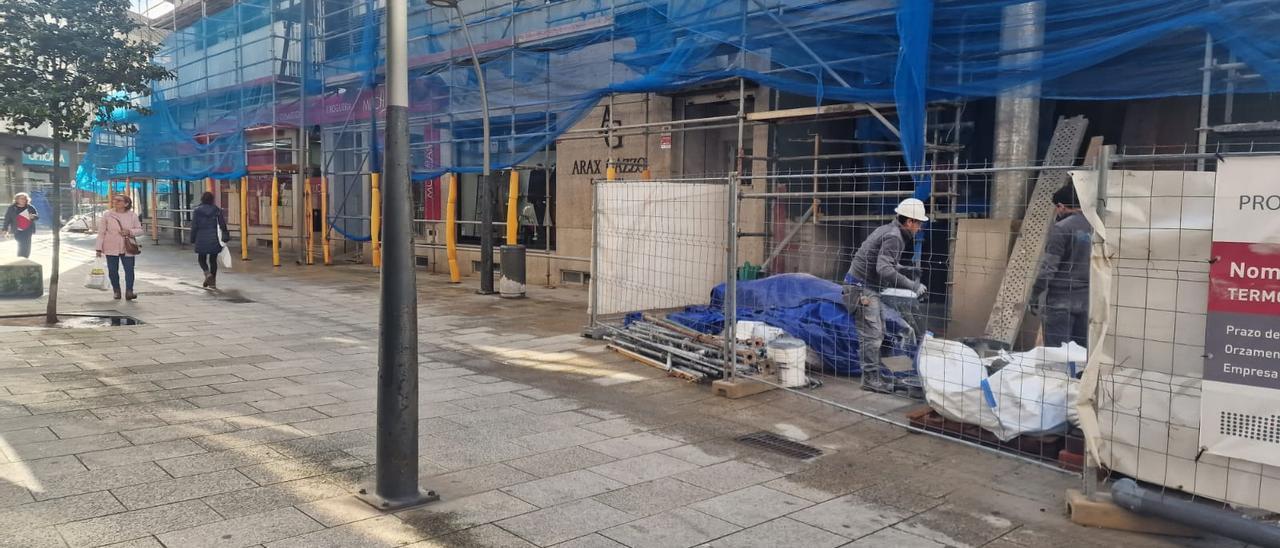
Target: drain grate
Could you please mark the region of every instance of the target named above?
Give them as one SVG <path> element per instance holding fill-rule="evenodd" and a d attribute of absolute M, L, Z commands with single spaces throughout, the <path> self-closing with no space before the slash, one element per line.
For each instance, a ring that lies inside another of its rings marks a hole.
<path fill-rule="evenodd" d="M 809 459 L 822 455 L 823 451 L 815 447 L 792 440 L 770 432 L 757 432 L 737 438 L 739 442 L 794 458 L 801 459 Z"/>

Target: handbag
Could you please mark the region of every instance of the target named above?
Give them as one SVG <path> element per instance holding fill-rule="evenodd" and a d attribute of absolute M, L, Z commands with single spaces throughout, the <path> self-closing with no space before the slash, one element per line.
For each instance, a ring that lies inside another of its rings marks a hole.
<path fill-rule="evenodd" d="M 226 228 L 220 225 L 215 227 L 216 228 L 221 246 L 221 249 L 218 255 L 218 259 L 224 269 L 231 269 L 232 264 L 231 255 L 226 240 L 222 239 L 223 231 L 218 229 Z"/>
<path fill-rule="evenodd" d="M 132 233 L 122 234 L 124 250 L 129 255 L 140 255 L 142 251 L 141 247 L 136 238 Z M 117 217 L 116 220 L 118 225 L 119 225 L 122 232 L 124 231 L 123 225 Z"/>

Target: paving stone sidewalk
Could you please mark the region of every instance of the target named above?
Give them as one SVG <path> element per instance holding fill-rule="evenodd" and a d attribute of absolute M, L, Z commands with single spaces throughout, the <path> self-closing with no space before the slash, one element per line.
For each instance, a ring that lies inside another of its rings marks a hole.
<path fill-rule="evenodd" d="M 378 276 L 367 266 L 270 268 L 262 257 L 221 276 L 221 293 L 202 291 L 191 252 L 151 245 L 139 260 L 139 302 L 123 303 L 82 287 L 85 240 L 71 238 L 62 297 L 64 311 L 119 310 L 146 323 L 110 329 L 0 330 L 0 546 L 267 547 L 445 546 L 678 547 L 986 546 L 990 547 L 1232 545 L 1223 541 L 1165 539 L 1075 527 L 1063 518 L 1062 492 L 1077 479 L 1036 465 L 916 434 L 781 391 L 731 401 L 607 352 L 600 345 L 576 336 L 583 319 L 582 290 L 532 288 L 530 299 L 511 301 L 474 295 L 470 283 L 452 287 L 443 276 L 420 276 L 420 470 L 424 486 L 440 492 L 442 502 L 392 514 L 376 512 L 351 496 L 373 476 Z M 764 429 L 804 438 L 826 453 L 808 462 L 736 443 L 735 437 Z M 2 314 L 42 310 L 40 302 L 0 301 Z"/>

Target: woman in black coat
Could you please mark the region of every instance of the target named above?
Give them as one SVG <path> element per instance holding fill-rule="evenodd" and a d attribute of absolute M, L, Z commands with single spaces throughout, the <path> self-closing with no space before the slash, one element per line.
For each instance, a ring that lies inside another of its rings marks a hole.
<path fill-rule="evenodd" d="M 205 192 L 201 197 L 201 204 L 192 211 L 191 240 L 198 257 L 198 262 L 204 273 L 205 277 L 203 287 L 216 289 L 216 282 L 218 263 L 217 256 L 223 250 L 222 241 L 230 240 L 230 234 L 227 227 L 225 211 L 214 205 L 214 195 L 210 192 Z M 220 241 L 219 237 L 219 231 L 222 237 Z"/>
<path fill-rule="evenodd" d="M 16 193 L 13 202 L 5 212 L 2 228 L 0 228 L 0 236 L 12 233 L 18 244 L 18 256 L 24 258 L 30 258 L 32 236 L 34 235 L 38 213 L 35 208 L 31 206 L 29 196 L 25 193 Z"/>

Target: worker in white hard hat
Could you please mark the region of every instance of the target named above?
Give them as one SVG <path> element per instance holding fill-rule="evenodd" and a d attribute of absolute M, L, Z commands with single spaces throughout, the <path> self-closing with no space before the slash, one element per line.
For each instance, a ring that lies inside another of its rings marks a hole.
<path fill-rule="evenodd" d="M 908 197 L 895 208 L 896 219 L 876 229 L 857 249 L 845 279 L 845 304 L 854 320 L 859 340 L 859 363 L 862 373 L 862 389 L 871 391 L 893 392 L 894 380 L 882 373 L 880 354 L 885 332 L 882 310 L 881 292 L 887 289 L 910 290 L 919 299 L 927 294 L 927 287 L 904 273 L 905 267 L 900 264 L 903 254 L 928 218 L 923 201 Z"/>

